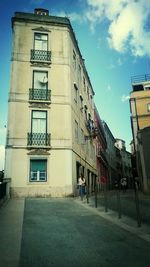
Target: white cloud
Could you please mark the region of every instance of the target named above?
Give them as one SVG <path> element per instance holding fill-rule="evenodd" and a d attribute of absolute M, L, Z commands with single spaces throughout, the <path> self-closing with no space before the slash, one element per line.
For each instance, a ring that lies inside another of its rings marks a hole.
<path fill-rule="evenodd" d="M 1 145 L 0 146 L 0 170 L 3 170 L 4 168 L 5 152 L 5 147 Z"/>
<path fill-rule="evenodd" d="M 122 95 L 121 97 L 121 101 L 124 102 L 128 101 L 130 98 L 130 96 L 128 95 Z"/>
<path fill-rule="evenodd" d="M 123 53 L 129 50 L 135 56 L 150 55 L 150 29 L 148 28 L 148 24 L 150 16 L 150 1 L 144 0 L 108 0 L 110 1 L 102 0 L 87 0 L 89 7 L 86 16 L 90 23 L 93 30 L 97 24 L 102 22 L 104 19 L 108 21 L 108 36 L 107 40 L 110 47 L 121 53 Z"/>

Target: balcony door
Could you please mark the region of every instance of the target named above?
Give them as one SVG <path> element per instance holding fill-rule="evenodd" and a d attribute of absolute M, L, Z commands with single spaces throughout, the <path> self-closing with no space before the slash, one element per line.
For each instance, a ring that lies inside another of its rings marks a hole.
<path fill-rule="evenodd" d="M 32 93 L 33 94 L 32 97 L 34 100 L 49 100 L 48 91 L 48 72 L 41 71 L 43 72 L 38 71 L 34 71 L 33 74 L 33 84 L 32 89 L 33 87 Z"/>
<path fill-rule="evenodd" d="M 44 90 L 48 89 L 48 73 L 46 72 L 34 71 L 33 74 L 33 89 L 44 89 Z"/>
<path fill-rule="evenodd" d="M 47 130 L 47 112 L 45 111 L 32 111 L 32 134 L 42 134 L 40 135 L 44 134 L 42 135 L 46 134 Z"/>
<path fill-rule="evenodd" d="M 46 34 L 39 33 L 35 33 L 34 38 L 34 49 L 36 50 L 40 50 L 47 51 L 48 49 L 48 35 Z"/>

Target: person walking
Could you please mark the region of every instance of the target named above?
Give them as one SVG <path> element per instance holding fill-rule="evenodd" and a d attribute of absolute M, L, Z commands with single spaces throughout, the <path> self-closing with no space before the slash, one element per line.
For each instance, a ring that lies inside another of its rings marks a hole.
<path fill-rule="evenodd" d="M 83 174 L 81 174 L 78 180 L 79 190 L 79 194 L 81 198 L 82 201 L 85 194 L 85 177 L 84 179 Z"/>
<path fill-rule="evenodd" d="M 121 187 L 124 193 L 125 191 L 126 193 L 127 185 L 127 181 L 126 177 L 125 177 L 121 179 Z"/>

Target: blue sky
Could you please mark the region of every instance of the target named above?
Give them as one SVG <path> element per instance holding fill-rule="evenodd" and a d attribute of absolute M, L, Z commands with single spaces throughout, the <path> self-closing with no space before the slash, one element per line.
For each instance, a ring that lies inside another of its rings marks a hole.
<path fill-rule="evenodd" d="M 29 12 L 33 13 L 35 8 L 41 7 L 49 10 L 51 15 L 66 16 L 70 18 L 82 55 L 85 60 L 85 64 L 95 92 L 95 102 L 101 118 L 106 121 L 112 132 L 114 137 L 122 139 L 126 141 L 126 146 L 128 150 L 132 137 L 130 121 L 129 96 L 131 89 L 131 76 L 150 73 L 150 21 L 150 1 L 146 0 L 62 0 L 6 0 L 4 1 L 0 0 L 1 19 L 0 38 L 0 49 L 1 53 L 0 68 L 2 72 L 0 79 L 0 169 L 3 169 L 4 148 L 5 144 L 7 120 L 7 106 L 8 94 L 10 86 L 11 43 L 11 18 L 16 11 Z"/>

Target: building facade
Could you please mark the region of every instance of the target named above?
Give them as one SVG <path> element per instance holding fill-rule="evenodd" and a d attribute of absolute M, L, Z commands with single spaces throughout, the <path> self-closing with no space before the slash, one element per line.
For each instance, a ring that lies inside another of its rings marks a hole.
<path fill-rule="evenodd" d="M 28 13 L 16 12 L 12 20 L 13 41 L 11 62 L 11 83 L 9 97 L 8 118 L 6 148 L 5 178 L 11 178 L 11 183 L 10 187 L 12 196 L 64 196 L 75 195 L 77 192 L 76 186 L 79 173 L 82 170 L 88 183 L 97 176 L 95 152 L 93 139 L 90 138 L 92 130 L 94 126 L 94 107 L 93 100 L 94 92 L 81 54 L 72 27 L 68 18 L 50 16 L 48 10 L 40 9 L 35 9 L 34 14 Z"/>
<path fill-rule="evenodd" d="M 105 121 L 102 121 L 104 131 L 107 145 L 106 152 L 106 156 L 108 164 L 108 184 L 110 189 L 114 188 L 113 187 L 117 176 L 116 171 L 116 153 L 115 142 L 116 140 L 113 135 L 110 129 Z"/>
<path fill-rule="evenodd" d="M 98 183 L 98 187 L 100 191 L 103 186 L 104 185 L 108 184 L 109 179 L 108 178 L 108 163 L 106 154 L 107 144 L 105 135 L 102 122 L 101 120 L 97 109 L 95 105 L 95 125 L 96 132 L 95 143 L 96 158 L 98 177 L 97 181 Z"/>
<path fill-rule="evenodd" d="M 130 100 L 131 120 L 131 124 L 133 136 L 134 151 L 136 159 L 136 164 L 139 178 L 140 182 L 142 188 L 145 193 L 150 193 L 150 137 L 150 73 L 145 75 L 133 76 L 132 79 L 132 91 L 130 94 Z"/>
<path fill-rule="evenodd" d="M 117 155 L 119 156 L 120 153 L 120 166 L 118 164 L 118 159 L 117 162 L 117 166 L 119 166 L 120 168 L 117 167 L 117 173 L 119 173 L 119 179 L 125 177 L 127 180 L 127 187 L 129 188 L 133 188 L 133 181 L 132 170 L 131 153 L 126 150 L 126 148 L 125 141 L 117 138 L 115 144 L 115 145 L 117 149 Z"/>

